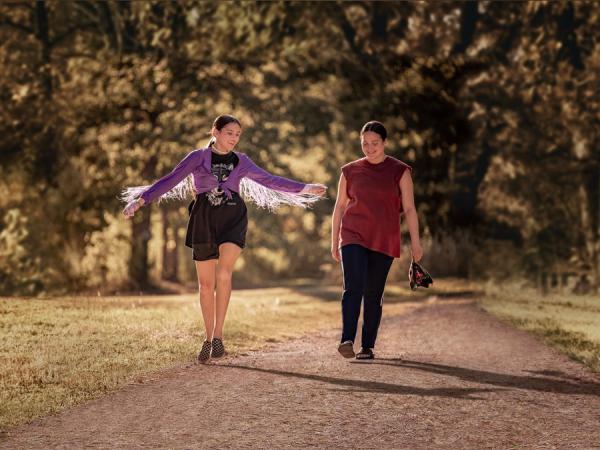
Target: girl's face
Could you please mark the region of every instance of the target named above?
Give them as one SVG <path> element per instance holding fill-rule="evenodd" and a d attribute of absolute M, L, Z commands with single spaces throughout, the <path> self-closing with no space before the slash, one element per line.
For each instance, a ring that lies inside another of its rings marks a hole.
<path fill-rule="evenodd" d="M 361 136 L 361 142 L 362 150 L 364 154 L 369 161 L 376 161 L 378 162 L 383 159 L 386 141 L 382 139 L 381 135 L 377 133 L 370 131 L 365 131 Z"/>
<path fill-rule="evenodd" d="M 229 152 L 233 150 L 236 145 L 239 141 L 241 133 L 241 127 L 237 123 L 233 122 L 226 125 L 220 130 L 213 128 L 212 133 L 216 140 L 215 144 L 218 150 L 225 151 Z"/>

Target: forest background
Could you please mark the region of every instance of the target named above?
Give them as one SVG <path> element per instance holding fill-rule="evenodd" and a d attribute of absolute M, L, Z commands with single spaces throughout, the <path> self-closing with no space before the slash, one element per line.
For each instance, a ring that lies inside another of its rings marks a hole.
<path fill-rule="evenodd" d="M 225 112 L 239 116 L 245 129 L 238 148 L 272 173 L 329 186 L 327 198 L 308 211 L 281 207 L 276 214 L 250 208 L 249 245 L 240 259 L 234 282 L 241 286 L 288 278 L 339 279 L 339 268 L 330 258 L 330 221 L 341 165 L 361 157 L 359 130 L 364 122 L 374 119 L 384 122 L 390 132 L 388 153 L 413 166 L 416 198 L 425 249 L 424 265 L 435 275 L 539 283 L 545 272 L 574 273 L 566 280 L 574 292 L 598 292 L 600 279 L 600 154 L 598 150 L 600 109 L 600 6 L 594 1 L 478 2 L 127 2 L 86 0 L 74 2 L 46 1 L 1 2 L 0 14 L 0 295 L 33 295 L 90 291 L 106 293 L 195 284 L 195 270 L 184 241 L 188 204 L 168 203 L 146 207 L 131 221 L 124 220 L 118 196 L 122 187 L 149 183 L 170 171 L 189 151 L 205 145 L 213 118 Z M 393 276 L 405 279 L 407 251 Z"/>

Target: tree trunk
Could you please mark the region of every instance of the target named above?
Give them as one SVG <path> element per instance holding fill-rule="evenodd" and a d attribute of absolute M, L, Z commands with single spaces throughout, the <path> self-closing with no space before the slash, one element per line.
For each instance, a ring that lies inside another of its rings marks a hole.
<path fill-rule="evenodd" d="M 151 238 L 151 231 L 150 224 L 152 204 L 143 207 L 137 212 L 132 221 L 132 247 L 131 258 L 129 264 L 129 275 L 131 280 L 140 288 L 148 286 L 149 282 L 148 271 L 149 273 L 148 248 L 148 243 Z M 157 162 L 157 156 L 151 156 L 142 171 L 143 179 L 150 179 L 156 168 Z"/>
<path fill-rule="evenodd" d="M 594 248 L 595 262 L 594 268 L 595 280 L 595 290 L 598 295 L 600 292 L 600 161 L 597 165 L 595 173 L 596 173 L 595 180 L 596 197 L 594 202 L 596 210 L 595 212 L 596 224 L 595 228 L 596 232 L 596 236 Z"/>
<path fill-rule="evenodd" d="M 589 161 L 585 166 L 584 179 L 582 184 L 579 188 L 579 200 L 581 211 L 581 221 L 584 238 L 585 240 L 584 245 L 586 257 L 586 262 L 590 268 L 592 279 L 592 291 L 597 293 L 600 288 L 600 246 L 599 242 L 600 238 L 600 164 Z"/>
<path fill-rule="evenodd" d="M 465 53 L 469 46 L 470 46 L 474 39 L 479 14 L 478 13 L 478 2 L 463 2 L 461 8 L 461 18 L 459 34 L 459 39 L 455 44 L 451 52 L 452 56 Z"/>
<path fill-rule="evenodd" d="M 35 36 L 41 46 L 41 56 L 40 60 L 41 64 L 40 72 L 42 79 L 42 84 L 44 88 L 44 92 L 47 99 L 50 99 L 52 95 L 52 83 L 50 67 L 51 53 L 51 44 L 49 34 L 48 17 L 45 1 L 38 1 L 35 3 L 34 18 L 34 24 Z"/>
<path fill-rule="evenodd" d="M 165 280 L 177 282 L 178 280 L 178 246 L 177 231 L 169 219 L 169 210 L 165 207 L 161 208 L 163 242 L 162 251 L 162 257 L 161 278 Z"/>
<path fill-rule="evenodd" d="M 148 272 L 149 267 L 148 258 L 148 243 L 151 237 L 150 223 L 151 204 L 139 210 L 132 220 L 132 251 L 129 266 L 129 275 L 138 288 L 142 288 L 147 287 L 149 283 Z"/>
<path fill-rule="evenodd" d="M 105 35 L 109 48 L 120 54 L 121 52 L 121 42 L 120 35 L 116 28 L 111 5 L 107 2 L 100 2 L 95 5 L 99 8 L 99 19 L 102 24 L 102 29 Z"/>
<path fill-rule="evenodd" d="M 177 233 L 177 227 L 173 226 L 171 229 L 173 234 L 172 239 L 173 246 L 170 250 L 170 263 L 172 275 L 171 281 L 179 282 L 179 241 Z"/>
<path fill-rule="evenodd" d="M 161 279 L 165 279 L 165 280 L 169 278 L 168 263 L 169 258 L 168 253 L 169 234 L 168 231 L 169 226 L 168 213 L 167 209 L 164 206 L 160 207 L 161 215 L 162 228 L 162 232 L 161 271 Z"/>
<path fill-rule="evenodd" d="M 484 140 L 482 147 L 483 147 L 476 160 L 473 167 L 469 172 L 469 177 L 461 183 L 460 190 L 453 195 L 451 201 L 451 216 L 453 223 L 459 227 L 468 227 L 474 225 L 476 221 L 476 210 L 478 201 L 479 189 L 489 168 L 495 150 Z"/>

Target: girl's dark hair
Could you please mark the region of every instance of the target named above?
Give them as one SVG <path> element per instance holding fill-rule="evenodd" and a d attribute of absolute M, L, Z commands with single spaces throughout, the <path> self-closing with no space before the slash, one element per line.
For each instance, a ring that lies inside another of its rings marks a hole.
<path fill-rule="evenodd" d="M 221 115 L 216 118 L 213 123 L 212 127 L 219 131 L 223 129 L 227 125 L 231 123 L 235 123 L 242 127 L 241 123 L 235 116 L 224 114 L 226 115 Z M 211 137 L 209 141 L 208 146 L 212 146 L 215 142 L 215 138 Z"/>
<path fill-rule="evenodd" d="M 241 123 L 238 119 L 231 115 L 220 115 L 215 119 L 213 123 L 213 127 L 220 131 L 222 128 L 231 123 L 235 123 L 239 125 L 241 128 Z"/>
<path fill-rule="evenodd" d="M 381 122 L 375 121 L 368 121 L 362 128 L 360 133 L 361 137 L 365 132 L 374 132 L 380 135 L 382 139 L 382 140 L 386 140 L 387 136 L 387 131 L 383 124 Z"/>

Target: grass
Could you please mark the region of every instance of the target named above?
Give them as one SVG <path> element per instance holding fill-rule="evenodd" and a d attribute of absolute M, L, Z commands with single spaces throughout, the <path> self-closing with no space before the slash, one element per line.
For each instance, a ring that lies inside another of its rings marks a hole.
<path fill-rule="evenodd" d="M 583 296 L 560 294 L 555 294 L 543 296 L 530 289 L 521 289 L 516 286 L 507 285 L 500 287 L 488 287 L 481 303 L 486 310 L 502 319 L 507 320 L 519 328 L 529 331 L 540 337 L 549 344 L 556 347 L 574 359 L 584 363 L 596 372 L 600 372 L 600 298 L 596 296 Z"/>
<path fill-rule="evenodd" d="M 83 402 L 162 369 L 193 361 L 203 338 L 203 328 L 197 295 L 176 296 L 84 297 L 37 299 L 0 298 L 0 431 Z M 340 328 L 340 287 L 317 287 L 308 285 L 234 291 L 227 316 L 224 339 L 229 353 L 236 354 L 259 348 L 267 342 L 274 342 L 301 336 L 314 330 Z M 384 315 L 400 314 L 415 306 L 428 293 L 420 291 L 411 295 L 408 289 L 390 285 Z M 450 282 L 442 291 L 455 289 Z"/>

